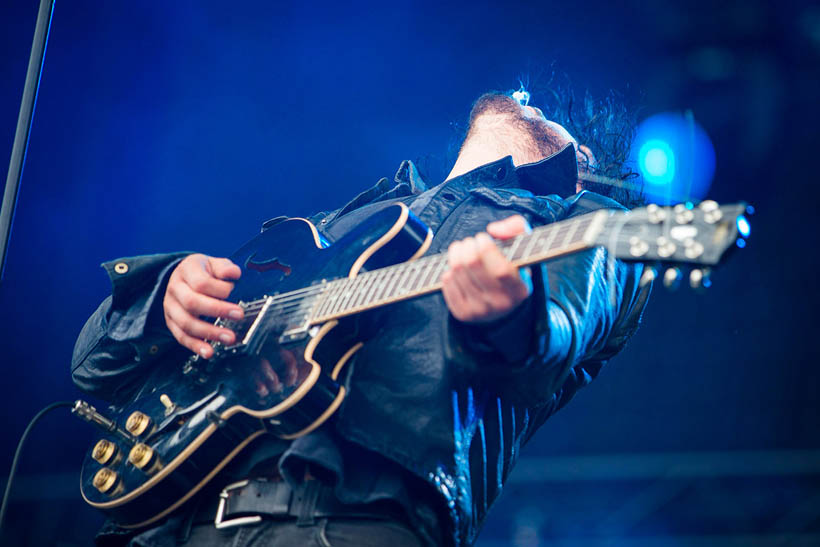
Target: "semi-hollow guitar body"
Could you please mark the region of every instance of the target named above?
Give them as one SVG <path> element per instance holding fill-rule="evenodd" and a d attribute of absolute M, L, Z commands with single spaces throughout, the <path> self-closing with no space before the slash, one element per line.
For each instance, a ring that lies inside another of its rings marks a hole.
<path fill-rule="evenodd" d="M 214 342 L 215 356 L 209 360 L 192 358 L 185 362 L 161 362 L 136 397 L 122 408 L 113 421 L 117 424 L 85 458 L 81 475 L 81 489 L 84 499 L 124 527 L 141 527 L 156 521 L 183 504 L 258 436 L 269 432 L 286 439 L 308 434 L 332 416 L 346 394 L 337 381 L 344 366 L 362 344 L 349 336 L 335 336 L 336 318 L 316 325 L 309 322 L 314 295 L 328 280 L 357 277 L 363 271 L 413 259 L 427 250 L 433 234 L 402 205 L 384 208 L 333 245 L 328 245 L 308 220 L 290 218 L 265 231 L 229 257 L 243 269 L 229 300 L 248 306 L 243 322 L 221 322 L 237 332 L 238 343 L 230 349 Z M 276 301 L 275 294 L 295 293 L 292 298 Z M 259 311 L 268 302 L 264 315 Z"/>

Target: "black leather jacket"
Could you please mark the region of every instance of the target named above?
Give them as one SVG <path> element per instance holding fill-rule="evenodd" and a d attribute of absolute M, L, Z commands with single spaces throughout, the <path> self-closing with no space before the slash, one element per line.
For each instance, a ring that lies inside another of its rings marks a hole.
<path fill-rule="evenodd" d="M 534 294 L 508 318 L 486 326 L 463 325 L 451 317 L 439 293 L 399 303 L 362 315 L 359 326 L 366 343 L 353 360 L 347 380 L 348 394 L 333 423 L 339 436 L 390 458 L 432 486 L 446 509 L 455 545 L 471 544 L 475 538 L 490 506 L 497 498 L 521 450 L 540 425 L 597 375 L 604 363 L 619 351 L 637 328 L 650 288 L 639 289 L 640 265 L 617 262 L 614 271 L 607 271 L 606 250 L 598 248 L 570 255 L 533 269 Z M 573 195 L 576 176 L 574 150 L 570 147 L 539 163 L 515 168 L 509 156 L 428 190 L 411 162 L 404 162 L 393 181 L 383 180 L 338 211 L 316 214 L 311 220 L 331 242 L 376 210 L 400 199 L 436 233 L 429 253 L 444 252 L 450 242 L 483 231 L 488 223 L 519 212 L 534 225 L 549 223 L 603 207 L 619 207 L 614 201 L 586 191 Z M 166 330 L 148 319 L 157 309 L 170 271 L 185 253 L 128 258 L 103 264 L 112 279 L 113 291 L 87 323 L 78 340 L 72 364 L 73 379 L 81 389 L 115 403 L 128 395 L 146 368 L 177 346 Z"/>

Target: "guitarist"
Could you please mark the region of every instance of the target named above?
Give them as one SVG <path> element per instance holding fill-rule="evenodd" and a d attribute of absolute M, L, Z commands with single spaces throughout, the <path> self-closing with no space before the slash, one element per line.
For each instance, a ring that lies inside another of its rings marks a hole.
<path fill-rule="evenodd" d="M 143 530 L 129 531 L 108 522 L 98 536 L 98 545 L 414 545 L 468 545 L 473 543 L 492 503 L 497 499 L 522 447 L 545 420 L 593 378 L 636 330 L 650 287 L 638 287 L 642 266 L 616 262 L 614 271 L 607 271 L 606 251 L 598 247 L 518 271 L 501 253 L 491 238 L 506 239 L 527 231 L 529 224 L 545 224 L 603 207 L 621 207 L 615 201 L 585 188 L 578 179 L 578 168 L 611 174 L 623 158 L 602 149 L 595 150 L 608 164 L 595 166 L 594 139 L 580 146 L 565 128 L 508 94 L 487 93 L 473 104 L 467 133 L 452 171 L 444 182 L 429 189 L 412 162 L 403 162 L 393 182 L 384 179 L 341 209 L 310 218 L 322 235 L 331 243 L 379 209 L 401 200 L 436 234 L 428 253 L 448 252 L 449 268 L 442 278 L 443 292 L 395 304 L 360 315 L 359 328 L 366 343 L 346 369 L 348 394 L 334 419 L 308 435 L 291 441 L 261 436 L 194 498 L 169 517 Z M 72 363 L 72 379 L 83 390 L 117 405 L 126 402 L 147 372 L 162 363 L 172 367 L 192 351 L 206 359 L 212 356 L 211 339 L 233 344 L 235 334 L 200 317 L 241 318 L 242 308 L 225 300 L 243 271 L 227 259 L 184 253 L 127 258 L 103 264 L 112 279 L 113 292 L 88 320 L 77 342 Z M 222 520 L 259 515 L 261 522 L 218 529 L 213 525 L 220 492 L 226 485 L 248 477 L 248 485 L 221 494 L 258 500 Z M 603 105 L 597 122 L 613 118 Z"/>

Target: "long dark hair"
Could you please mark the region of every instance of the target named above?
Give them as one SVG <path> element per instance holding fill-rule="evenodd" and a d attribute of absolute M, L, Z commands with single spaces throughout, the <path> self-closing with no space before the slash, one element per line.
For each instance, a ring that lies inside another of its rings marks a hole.
<path fill-rule="evenodd" d="M 595 98 L 588 90 L 578 99 L 566 76 L 563 83 L 559 83 L 554 76 L 546 86 L 535 86 L 530 91 L 532 97 L 531 104 L 539 107 L 547 118 L 565 127 L 577 140 L 580 146 L 588 147 L 595 159 L 594 163 L 579 162 L 579 172 L 582 178 L 586 174 L 590 174 L 592 180 L 581 180 L 585 189 L 607 196 L 630 208 L 643 204 L 643 186 L 639 175 L 631 169 L 627 163 L 631 146 L 635 136 L 637 111 L 627 107 L 623 94 L 610 90 L 602 99 Z M 610 183 L 594 182 L 609 179 Z"/>

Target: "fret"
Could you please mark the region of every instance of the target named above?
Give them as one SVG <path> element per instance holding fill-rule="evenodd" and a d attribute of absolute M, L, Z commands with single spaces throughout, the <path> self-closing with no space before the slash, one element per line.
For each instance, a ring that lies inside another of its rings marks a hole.
<path fill-rule="evenodd" d="M 544 253 L 547 254 L 550 252 L 553 244 L 558 232 L 560 231 L 560 225 L 552 225 L 550 230 L 549 236 L 544 247 Z"/>
<path fill-rule="evenodd" d="M 378 270 L 377 278 L 377 283 L 373 294 L 373 298 L 370 303 L 376 302 L 381 300 L 387 288 L 388 280 L 387 280 L 390 269 L 386 269 L 382 270 Z"/>
<path fill-rule="evenodd" d="M 577 221 L 573 221 L 570 226 L 568 232 L 562 245 L 562 247 L 567 247 L 570 243 L 577 230 L 579 222 Z"/>
<path fill-rule="evenodd" d="M 326 286 L 326 288 L 319 297 L 322 301 L 315 315 L 317 317 L 322 317 L 329 314 L 336 301 L 337 292 L 339 288 L 339 281 L 330 281 Z"/>
<path fill-rule="evenodd" d="M 387 282 L 385 288 L 382 294 L 382 298 L 379 300 L 390 300 L 394 295 L 394 289 L 400 273 L 396 268 L 390 268 L 387 275 Z"/>
<path fill-rule="evenodd" d="M 401 270 L 398 282 L 396 288 L 395 292 L 396 296 L 400 296 L 405 294 L 409 291 L 406 285 L 406 283 L 412 279 L 412 271 L 409 267 L 405 267 L 401 269 Z"/>
<path fill-rule="evenodd" d="M 413 291 L 419 291 L 428 285 L 425 281 L 429 272 L 430 265 L 435 260 L 431 258 L 424 258 L 415 262 L 416 280 L 412 288 Z"/>
<path fill-rule="evenodd" d="M 434 286 L 440 282 L 440 279 L 443 268 L 442 264 L 447 264 L 446 255 L 440 255 L 433 259 L 432 259 L 427 269 L 427 273 L 425 275 L 425 287 L 430 287 Z"/>
<path fill-rule="evenodd" d="M 402 295 L 402 287 L 403 281 L 406 275 L 406 272 L 404 268 L 397 268 L 394 274 L 396 278 L 395 282 L 391 290 L 391 297 L 396 297 Z"/>
<path fill-rule="evenodd" d="M 378 284 L 379 278 L 378 272 L 374 271 L 367 274 L 368 278 L 361 290 L 362 296 L 356 307 L 361 306 L 365 307 L 373 302 L 373 293 Z"/>
<path fill-rule="evenodd" d="M 339 279 L 332 282 L 332 287 L 328 299 L 328 304 L 319 317 L 335 314 L 338 310 L 339 300 L 342 293 L 343 287 L 345 280 L 343 279 Z"/>
<path fill-rule="evenodd" d="M 352 298 L 348 301 L 347 308 L 350 309 L 355 309 L 359 306 L 366 295 L 366 287 L 368 283 L 372 281 L 372 276 L 365 272 L 354 278 L 351 290 L 353 294 Z"/>
<path fill-rule="evenodd" d="M 377 289 L 378 289 L 380 277 L 378 271 L 373 271 L 368 274 L 368 280 L 362 289 L 363 295 L 357 306 L 369 306 L 374 300 L 374 296 Z"/>
<path fill-rule="evenodd" d="M 414 292 L 420 290 L 431 284 L 427 281 L 437 257 L 434 254 L 433 256 L 424 258 L 423 260 L 418 260 L 416 268 L 418 271 L 416 281 L 413 288 Z"/>
<path fill-rule="evenodd" d="M 414 261 L 407 264 L 408 276 L 405 286 L 406 292 L 410 293 L 414 292 L 419 281 L 420 266 L 418 261 Z"/>
<path fill-rule="evenodd" d="M 371 273 L 365 273 L 359 276 L 359 280 L 357 284 L 356 291 L 357 294 L 352 303 L 351 308 L 359 308 L 367 302 L 370 288 L 376 277 Z"/>
<path fill-rule="evenodd" d="M 522 255 L 522 259 L 528 259 L 531 255 L 531 251 L 537 241 L 537 237 L 533 237 L 530 233 L 529 242 L 524 248 Z"/>
<path fill-rule="evenodd" d="M 349 279 L 345 279 L 342 292 L 339 299 L 337 309 L 334 313 L 342 313 L 347 311 L 349 307 L 348 305 L 349 301 L 354 295 L 354 291 L 351 290 L 353 285 L 354 279 L 347 278 Z"/>
<path fill-rule="evenodd" d="M 503 250 L 509 252 L 504 254 L 510 261 L 515 261 L 521 258 L 516 256 L 516 252 L 520 244 L 527 236 L 520 236 L 515 238 L 514 238 L 511 244 Z M 530 232 L 529 236 L 531 237 L 534 235 Z"/>
<path fill-rule="evenodd" d="M 439 283 L 442 275 L 447 269 L 449 265 L 447 259 L 446 261 L 446 256 L 443 255 L 441 261 L 440 259 L 433 269 L 432 274 L 431 285 L 435 285 Z"/>
<path fill-rule="evenodd" d="M 586 233 L 591 224 L 593 219 L 591 218 L 582 217 L 578 220 L 579 228 L 576 233 L 575 241 L 572 243 L 578 243 L 584 241 Z"/>
<path fill-rule="evenodd" d="M 379 271 L 378 278 L 378 282 L 375 288 L 371 302 L 372 303 L 382 301 L 390 283 L 390 276 L 393 268 L 386 268 Z"/>

